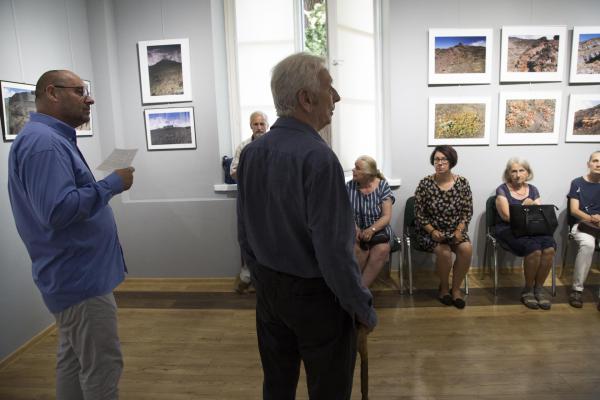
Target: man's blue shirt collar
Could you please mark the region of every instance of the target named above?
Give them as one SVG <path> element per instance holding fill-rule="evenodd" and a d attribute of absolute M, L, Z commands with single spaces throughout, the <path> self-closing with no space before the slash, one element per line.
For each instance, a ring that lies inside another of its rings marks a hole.
<path fill-rule="evenodd" d="M 47 125 L 53 129 L 58 133 L 69 141 L 76 142 L 76 132 L 74 128 L 63 122 L 51 116 L 42 113 L 36 112 L 30 112 L 30 120 L 33 122 L 38 122 Z"/>

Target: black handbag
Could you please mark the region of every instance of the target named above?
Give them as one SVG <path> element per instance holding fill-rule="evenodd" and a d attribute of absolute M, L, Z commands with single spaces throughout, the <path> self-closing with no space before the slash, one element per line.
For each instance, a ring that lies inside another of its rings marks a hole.
<path fill-rule="evenodd" d="M 227 184 L 235 184 L 237 183 L 235 179 L 233 179 L 230 173 L 230 169 L 233 158 L 227 156 L 223 156 L 222 161 L 222 166 L 224 173 L 224 182 Z"/>
<path fill-rule="evenodd" d="M 581 221 L 578 224 L 578 231 L 580 231 L 588 234 L 598 239 L 600 238 L 600 226 L 591 222 Z"/>
<path fill-rule="evenodd" d="M 527 236 L 536 236 L 547 235 L 552 236 L 558 225 L 556 214 L 557 207 L 553 205 L 509 205 L 510 219 L 510 224 L 512 232 L 516 237 Z"/>

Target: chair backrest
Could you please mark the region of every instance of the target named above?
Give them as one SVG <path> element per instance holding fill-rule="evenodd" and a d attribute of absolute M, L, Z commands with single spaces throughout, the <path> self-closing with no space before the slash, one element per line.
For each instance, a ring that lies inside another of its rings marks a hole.
<path fill-rule="evenodd" d="M 571 200 L 568 196 L 567 199 L 567 208 L 566 210 L 567 214 L 567 218 L 568 232 L 571 232 L 571 230 L 574 224 L 577 223 L 577 219 L 571 214 L 570 205 Z"/>
<path fill-rule="evenodd" d="M 415 198 L 416 197 L 412 196 L 407 199 L 404 212 L 404 218 L 403 233 L 407 235 L 411 235 L 414 230 L 415 224 Z"/>
<path fill-rule="evenodd" d="M 496 224 L 497 220 L 496 197 L 496 195 L 488 197 L 486 204 L 486 229 L 488 233 L 492 233 L 493 229 Z"/>

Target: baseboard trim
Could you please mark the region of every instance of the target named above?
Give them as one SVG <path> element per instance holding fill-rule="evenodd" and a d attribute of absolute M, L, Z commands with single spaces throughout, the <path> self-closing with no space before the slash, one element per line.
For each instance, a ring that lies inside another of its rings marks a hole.
<path fill-rule="evenodd" d="M 54 322 L 47 327 L 37 334 L 14 351 L 6 357 L 0 361 L 0 371 L 15 361 L 27 350 L 32 347 L 54 331 L 56 327 Z"/>

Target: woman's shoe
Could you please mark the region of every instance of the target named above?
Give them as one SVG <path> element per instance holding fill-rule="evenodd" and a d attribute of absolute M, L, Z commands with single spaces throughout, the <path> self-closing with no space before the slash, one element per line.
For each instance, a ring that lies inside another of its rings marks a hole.
<path fill-rule="evenodd" d="M 452 296 L 448 293 L 446 293 L 446 294 L 442 296 L 438 295 L 438 300 L 443 304 L 447 306 L 449 306 L 453 305 L 453 301 Z M 441 284 L 438 289 L 438 293 L 441 293 Z"/>
<path fill-rule="evenodd" d="M 455 298 L 457 299 L 453 299 L 453 303 L 456 308 L 459 309 L 464 309 L 466 305 L 466 302 L 461 298 Z"/>

